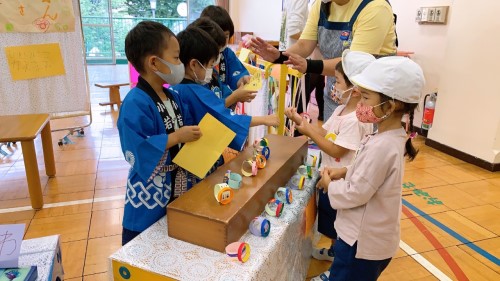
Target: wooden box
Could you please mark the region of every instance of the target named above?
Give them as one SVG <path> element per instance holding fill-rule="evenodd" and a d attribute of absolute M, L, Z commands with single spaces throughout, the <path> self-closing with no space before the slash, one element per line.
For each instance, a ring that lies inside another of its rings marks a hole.
<path fill-rule="evenodd" d="M 267 135 L 271 152 L 270 157 L 265 168 L 259 170 L 258 175 L 254 177 L 243 177 L 241 189 L 234 190 L 234 197 L 228 205 L 220 205 L 215 199 L 213 190 L 215 185 L 223 181 L 224 173 L 228 170 L 241 173 L 241 166 L 243 161 L 251 158 L 253 150 L 250 146 L 230 162 L 224 165 L 186 193 L 167 206 L 168 233 L 170 237 L 221 252 L 224 252 L 227 245 L 238 240 L 248 230 L 248 226 L 251 220 L 263 212 L 266 204 L 274 195 L 278 187 L 284 186 L 304 161 L 308 148 L 306 139 L 272 135 Z"/>

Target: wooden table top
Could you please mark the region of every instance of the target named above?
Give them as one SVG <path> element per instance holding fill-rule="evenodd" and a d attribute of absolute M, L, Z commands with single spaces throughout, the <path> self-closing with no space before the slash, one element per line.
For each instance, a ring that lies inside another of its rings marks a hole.
<path fill-rule="evenodd" d="M 0 142 L 22 141 L 35 139 L 36 137 L 41 131 L 45 126 L 45 125 L 50 119 L 49 114 L 28 114 L 24 115 L 10 115 L 0 116 Z"/>

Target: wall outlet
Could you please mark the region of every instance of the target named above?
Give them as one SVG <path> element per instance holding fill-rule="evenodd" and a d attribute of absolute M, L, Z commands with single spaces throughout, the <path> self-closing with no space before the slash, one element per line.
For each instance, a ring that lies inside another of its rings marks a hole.
<path fill-rule="evenodd" d="M 435 17 L 436 9 L 432 7 L 431 8 L 427 8 L 428 10 L 428 15 L 427 22 L 433 22 L 435 21 Z"/>
<path fill-rule="evenodd" d="M 448 8 L 447 6 L 443 6 L 441 7 L 435 7 L 435 13 L 434 22 L 439 23 L 446 23 L 447 14 Z"/>
<path fill-rule="evenodd" d="M 422 8 L 419 8 L 416 13 L 416 16 L 415 21 L 419 23 L 421 22 L 422 18 Z"/>
<path fill-rule="evenodd" d="M 422 7 L 421 10 L 422 11 L 421 16 L 421 22 L 427 22 L 428 20 L 429 8 L 425 7 Z"/>

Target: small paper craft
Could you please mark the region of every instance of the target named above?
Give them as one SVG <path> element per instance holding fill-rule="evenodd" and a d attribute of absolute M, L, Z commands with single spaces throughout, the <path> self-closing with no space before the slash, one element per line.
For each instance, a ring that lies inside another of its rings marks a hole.
<path fill-rule="evenodd" d="M 190 142 L 185 144 L 173 160 L 173 162 L 200 178 L 204 178 L 209 170 L 221 155 L 224 150 L 234 138 L 236 134 L 226 126 L 210 114 L 208 112 L 202 119 L 199 124 L 202 133 L 202 137 L 198 140 L 194 142 Z"/>
<path fill-rule="evenodd" d="M 14 268 L 18 267 L 19 257 L 23 236 L 24 236 L 25 224 L 9 224 L 7 225 L 0 225 L 0 268 Z"/>
<path fill-rule="evenodd" d="M 239 55 L 239 57 L 238 57 L 240 61 L 245 62 L 246 62 L 251 52 L 249 49 L 245 48 L 241 48 Z"/>
<path fill-rule="evenodd" d="M 60 47 L 58 43 L 50 43 L 48 44 L 42 44 L 5 47 L 5 51 L 11 75 L 13 80 L 22 80 L 45 77 L 51 76 L 64 75 L 65 71 Z"/>
<path fill-rule="evenodd" d="M 260 70 L 258 69 L 253 69 L 253 68 L 249 70 L 249 71 L 251 75 L 250 78 L 250 82 L 245 85 L 244 88 L 246 90 L 259 91 L 262 87 L 262 74 Z"/>

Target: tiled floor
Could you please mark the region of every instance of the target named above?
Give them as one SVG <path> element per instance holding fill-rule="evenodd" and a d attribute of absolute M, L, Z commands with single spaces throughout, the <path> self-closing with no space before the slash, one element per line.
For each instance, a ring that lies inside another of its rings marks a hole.
<path fill-rule="evenodd" d="M 108 262 L 106 258 L 120 247 L 124 184 L 128 167 L 121 154 L 116 126 L 117 112 L 97 105 L 107 99 L 107 91 L 91 86 L 92 100 L 92 125 L 85 129 L 85 137 L 70 136 L 74 144 L 58 147 L 57 142 L 67 131 L 53 132 L 57 174 L 55 178 L 41 177 L 45 204 L 97 198 L 108 198 L 103 202 L 74 204 L 70 206 L 48 208 L 38 211 L 28 210 L 0 213 L 0 223 L 27 223 L 25 239 L 55 234 L 61 234 L 63 261 L 67 280 L 79 280 L 92 281 L 107 280 Z M 444 249 L 470 280 L 500 280 L 500 268 L 498 264 L 500 253 L 500 173 L 491 173 L 429 148 L 419 138 L 420 153 L 414 162 L 407 164 L 405 178 L 408 188 L 403 188 L 405 201 L 425 213 L 410 212 L 423 224 L 427 233 L 435 237 L 441 246 L 437 247 L 416 227 L 414 222 L 404 213 L 401 218 L 402 240 L 452 280 L 458 280 L 439 252 Z M 7 157 L 0 156 L 0 209 L 30 206 L 20 145 L 14 147 Z M 401 249 L 379 280 L 438 280 L 432 273 Z M 128 81 L 126 68 L 122 66 L 93 66 L 89 68 L 90 83 Z M 459 240 L 429 220 L 429 216 L 493 256 L 495 263 L 469 247 L 470 243 Z M 53 121 L 53 129 L 88 123 L 88 117 Z M 307 278 L 315 276 L 329 267 L 327 262 L 312 261 Z M 37 138 L 36 145 L 40 171 L 44 175 L 41 142 Z M 429 204 L 431 197 L 443 204 Z M 326 245 L 330 242 L 323 238 L 319 245 Z"/>

